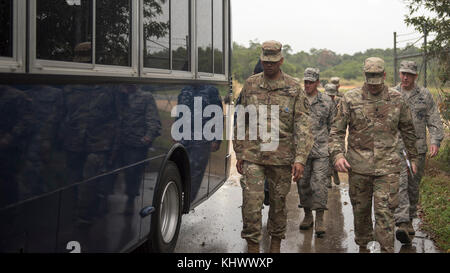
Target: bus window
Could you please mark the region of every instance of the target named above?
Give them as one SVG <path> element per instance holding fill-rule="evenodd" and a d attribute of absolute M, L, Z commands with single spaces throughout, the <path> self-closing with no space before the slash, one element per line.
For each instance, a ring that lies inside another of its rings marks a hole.
<path fill-rule="evenodd" d="M 171 21 L 172 40 L 171 38 L 172 58 L 173 58 L 172 65 L 173 70 L 187 71 L 191 71 L 190 62 L 190 24 L 189 13 L 190 1 L 186 0 L 176 0 L 178 5 L 172 5 L 171 10 L 172 14 Z"/>
<path fill-rule="evenodd" d="M 92 23 L 91 19 L 92 9 L 92 1 L 87 0 L 73 1 L 56 1 L 38 0 L 36 8 L 36 33 L 37 37 L 36 46 L 36 55 L 38 59 L 54 60 L 59 61 L 88 63 L 92 63 L 92 52 L 91 48 L 92 32 Z"/>
<path fill-rule="evenodd" d="M 144 0 L 144 66 L 149 68 L 170 69 L 170 8 L 169 0 Z"/>
<path fill-rule="evenodd" d="M 2 26 L 0 29 L 0 56 L 5 57 L 13 57 L 12 46 L 12 39 L 13 21 L 12 23 L 13 18 L 12 13 L 13 15 L 13 0 L 0 0 L 0 25 Z"/>
<path fill-rule="evenodd" d="M 213 0 L 213 34 L 214 56 L 214 74 L 224 74 L 224 45 L 223 40 L 224 30 L 223 19 L 224 21 L 223 14 L 223 0 Z"/>
<path fill-rule="evenodd" d="M 106 65 L 131 66 L 131 0 L 96 0 L 96 63 Z"/>
<path fill-rule="evenodd" d="M 197 0 L 197 33 L 198 55 L 198 71 L 200 72 L 213 73 L 213 70 L 212 63 L 213 65 L 212 54 L 212 4 L 211 0 Z"/>

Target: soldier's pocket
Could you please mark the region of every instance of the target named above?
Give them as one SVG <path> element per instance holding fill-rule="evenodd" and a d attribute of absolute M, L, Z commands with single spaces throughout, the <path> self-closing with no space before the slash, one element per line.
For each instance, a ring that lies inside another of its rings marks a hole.
<path fill-rule="evenodd" d="M 392 178 L 394 179 L 390 179 L 389 186 L 389 207 L 390 209 L 394 209 L 398 207 L 399 203 L 399 183 L 400 185 L 399 178 L 400 180 L 399 174 L 392 174 L 393 177 Z"/>
<path fill-rule="evenodd" d="M 368 121 L 365 114 L 364 109 L 364 105 L 351 105 L 350 108 L 350 115 L 351 119 L 350 122 L 350 126 L 354 127 L 358 131 L 363 129 L 367 127 L 368 125 Z"/>

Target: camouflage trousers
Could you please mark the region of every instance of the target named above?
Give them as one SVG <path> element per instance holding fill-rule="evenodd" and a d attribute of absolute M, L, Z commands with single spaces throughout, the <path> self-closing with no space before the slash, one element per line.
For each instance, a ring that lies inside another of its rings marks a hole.
<path fill-rule="evenodd" d="M 414 178 L 411 178 L 405 161 L 403 161 L 403 165 L 402 170 L 400 174 L 399 197 L 399 205 L 395 212 L 395 221 L 397 225 L 401 223 L 406 223 L 417 216 L 417 207 L 419 199 L 419 190 L 420 182 L 424 173 L 424 170 L 426 158 L 426 154 L 420 154 L 418 157 L 418 161 L 417 172 L 414 176 Z"/>
<path fill-rule="evenodd" d="M 327 209 L 327 205 L 328 193 L 327 184 L 330 180 L 329 173 L 329 160 L 328 156 L 323 158 L 308 158 L 304 171 L 303 177 L 298 181 L 297 185 L 300 201 L 300 207 L 304 207 L 309 208 L 313 210 L 322 209 Z"/>
<path fill-rule="evenodd" d="M 242 215 L 243 219 L 243 229 L 241 233 L 241 238 L 257 243 L 261 241 L 262 237 L 262 219 L 261 210 L 264 198 L 264 182 L 266 178 L 268 182 L 270 199 L 269 216 L 267 228 L 270 236 L 277 237 L 284 239 L 286 230 L 287 220 L 286 197 L 290 190 L 291 184 L 291 166 L 283 166 L 261 165 L 246 161 L 243 163 L 243 170 L 244 174 L 241 179 L 241 185 L 243 193 Z"/>
<path fill-rule="evenodd" d="M 340 183 L 340 178 L 338 173 L 339 172 L 335 170 L 334 163 L 332 158 L 330 158 L 329 165 L 330 163 L 329 172 L 329 177 L 328 182 L 327 182 L 329 187 L 331 187 L 331 180 L 333 179 L 335 184 L 341 184 Z M 337 180 L 337 183 L 336 182 Z"/>
<path fill-rule="evenodd" d="M 375 176 L 365 175 L 349 172 L 349 194 L 353 209 L 355 233 L 355 240 L 358 245 L 363 246 L 374 239 L 372 216 L 372 198 L 373 198 L 375 221 L 375 238 L 380 244 L 383 251 L 394 253 L 394 230 L 395 226 L 394 217 L 394 212 L 397 207 L 399 202 L 398 198 L 399 184 L 399 173 L 395 173 L 382 176 Z"/>

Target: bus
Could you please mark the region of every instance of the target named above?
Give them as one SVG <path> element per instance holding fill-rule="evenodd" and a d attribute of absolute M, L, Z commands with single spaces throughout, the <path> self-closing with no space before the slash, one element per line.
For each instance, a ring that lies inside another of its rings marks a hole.
<path fill-rule="evenodd" d="M 130 252 L 139 248 L 154 252 L 174 252 L 183 216 L 207 199 L 223 185 L 229 175 L 230 159 L 230 145 L 225 136 L 229 131 L 226 121 L 230 112 L 231 74 L 231 43 L 230 0 L 0 0 L 0 252 L 52 253 L 107 252 Z M 205 111 L 212 106 L 219 111 Z"/>

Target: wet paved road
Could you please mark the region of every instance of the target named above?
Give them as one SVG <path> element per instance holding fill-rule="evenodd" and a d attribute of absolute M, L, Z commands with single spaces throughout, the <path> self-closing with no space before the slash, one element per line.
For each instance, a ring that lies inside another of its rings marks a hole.
<path fill-rule="evenodd" d="M 174 252 L 183 253 L 241 253 L 246 252 L 246 243 L 240 236 L 242 225 L 241 210 L 242 196 L 239 181 L 239 175 L 232 175 L 228 181 L 208 200 L 203 203 L 190 213 L 184 216 L 177 246 Z M 328 209 L 325 213 L 326 235 L 322 238 L 317 238 L 312 229 L 305 231 L 299 230 L 299 225 L 303 215 L 303 210 L 298 207 L 299 200 L 296 185 L 292 184 L 291 190 L 287 198 L 288 220 L 286 239 L 282 241 L 281 252 L 288 253 L 356 253 L 360 251 L 354 240 L 352 207 L 349 200 L 347 178 L 345 174 L 341 174 L 341 185 L 337 186 L 333 184 L 333 188 L 329 190 Z M 411 246 L 402 246 L 400 242 L 396 241 L 395 246 L 395 252 L 418 253 L 433 253 L 439 251 L 425 233 L 418 231 Z M 269 208 L 264 206 L 263 212 L 263 236 L 261 251 L 268 252 L 270 241 L 266 228 Z M 418 223 L 418 218 L 413 223 L 417 231 Z"/>

